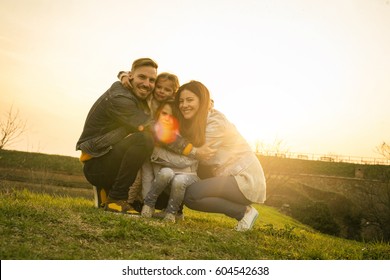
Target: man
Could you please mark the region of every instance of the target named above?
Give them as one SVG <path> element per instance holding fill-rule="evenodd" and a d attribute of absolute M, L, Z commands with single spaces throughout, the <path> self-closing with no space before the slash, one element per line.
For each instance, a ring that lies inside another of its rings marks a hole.
<path fill-rule="evenodd" d="M 86 178 L 94 187 L 95 195 L 95 206 L 104 206 L 106 211 L 129 213 L 134 209 L 127 201 L 129 188 L 133 183 L 139 170 L 145 159 L 151 155 L 154 146 L 153 137 L 149 130 L 151 123 L 150 112 L 146 100 L 153 90 L 155 86 L 158 64 L 149 58 L 141 58 L 134 61 L 129 75 L 131 87 L 125 87 L 119 82 L 115 82 L 93 105 L 87 117 L 82 134 L 76 145 L 76 150 L 81 150 L 82 154 L 80 159 L 84 164 L 83 170 Z"/>

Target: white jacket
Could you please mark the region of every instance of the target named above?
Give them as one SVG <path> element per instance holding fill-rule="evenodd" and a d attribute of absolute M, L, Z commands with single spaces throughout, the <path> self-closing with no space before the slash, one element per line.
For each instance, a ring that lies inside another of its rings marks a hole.
<path fill-rule="evenodd" d="M 219 111 L 212 109 L 209 113 L 206 128 L 206 143 L 211 143 L 211 147 L 217 150 L 215 156 L 206 162 L 201 163 L 211 167 L 214 176 L 234 176 L 238 184 L 240 190 L 248 200 L 254 203 L 263 203 L 266 198 L 266 185 L 264 173 L 261 164 L 247 142 L 238 131 L 234 125 Z"/>

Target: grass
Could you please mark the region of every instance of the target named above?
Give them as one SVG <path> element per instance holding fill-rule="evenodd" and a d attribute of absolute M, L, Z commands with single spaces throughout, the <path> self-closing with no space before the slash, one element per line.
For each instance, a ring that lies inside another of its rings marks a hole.
<path fill-rule="evenodd" d="M 0 150 L 0 259 L 5 260 L 52 260 L 100 260 L 104 259 L 157 260 L 257 260 L 261 259 L 280 260 L 340 260 L 390 260 L 390 244 L 382 242 L 358 242 L 322 234 L 279 212 L 274 208 L 263 205 L 255 206 L 261 213 L 253 231 L 242 233 L 234 231 L 235 221 L 222 215 L 197 212 L 185 208 L 185 221 L 170 226 L 157 219 L 148 220 L 107 212 L 93 208 L 91 187 L 82 175 L 82 166 L 77 158 L 45 154 Z M 352 177 L 356 166 L 350 164 L 328 163 L 272 158 L 261 158 L 265 171 L 271 170 L 275 173 L 304 173 Z M 379 174 L 382 166 L 373 166 L 370 174 Z"/>
<path fill-rule="evenodd" d="M 260 160 L 266 173 L 269 172 L 276 174 L 306 174 L 317 175 L 334 176 L 351 178 L 355 178 L 355 170 L 358 168 L 364 170 L 364 179 L 380 180 L 386 172 L 389 172 L 390 167 L 385 165 L 369 165 L 340 162 L 332 162 L 309 160 L 282 158 L 267 156 L 259 156 L 259 160 Z"/>
<path fill-rule="evenodd" d="M 78 159 L 73 157 L 57 155 L 51 155 L 39 153 L 33 153 L 16 151 L 6 150 L 0 150 L 0 167 L 4 168 L 13 169 L 19 169 L 39 171 L 48 172 L 46 171 L 71 175 L 75 174 L 78 175 L 82 175 L 82 166 Z"/>
<path fill-rule="evenodd" d="M 0 188 L 0 259 L 5 260 L 21 260 L 25 259 L 42 260 L 81 260 L 118 259 L 143 260 L 147 259 L 160 260 L 178 259 L 183 260 L 256 260 L 260 259 L 283 260 L 305 260 L 309 259 L 334 260 L 353 260 L 390 259 L 390 245 L 386 243 L 365 243 L 352 241 L 321 234 L 289 217 L 283 215 L 273 208 L 265 206 L 256 206 L 260 213 L 260 218 L 252 231 L 241 233 L 233 230 L 236 221 L 221 215 L 196 212 L 185 208 L 185 220 L 174 225 L 168 224 L 156 219 L 143 219 L 126 215 L 110 213 L 93 208 L 93 200 L 85 198 L 39 193 L 18 189 L 8 184 L 2 184 Z"/>

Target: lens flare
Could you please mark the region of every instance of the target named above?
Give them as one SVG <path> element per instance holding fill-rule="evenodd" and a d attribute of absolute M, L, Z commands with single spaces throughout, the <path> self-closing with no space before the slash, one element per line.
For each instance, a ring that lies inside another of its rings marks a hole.
<path fill-rule="evenodd" d="M 157 121 L 155 125 L 155 135 L 158 140 L 163 143 L 169 144 L 175 141 L 179 132 L 178 129 L 178 123 L 177 119 L 171 116 L 168 121 Z"/>

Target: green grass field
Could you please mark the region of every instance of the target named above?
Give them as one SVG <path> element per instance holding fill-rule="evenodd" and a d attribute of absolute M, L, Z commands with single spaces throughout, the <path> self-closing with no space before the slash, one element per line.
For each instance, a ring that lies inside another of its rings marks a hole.
<path fill-rule="evenodd" d="M 261 215 L 252 231 L 243 233 L 233 231 L 235 221 L 222 215 L 201 213 L 185 209 L 185 220 L 176 224 L 167 224 L 157 219 L 144 219 L 127 215 L 111 213 L 93 208 L 92 200 L 83 198 L 33 193 L 27 190 L 16 190 L 9 186 L 1 186 L 0 209 L 0 256 L 2 260 L 10 259 L 59 260 L 74 259 L 78 260 L 119 259 L 148 259 L 159 260 L 180 259 L 184 260 L 235 259 L 305 260 L 309 259 L 334 260 L 353 260 L 390 259 L 390 246 L 386 243 L 365 243 L 347 240 L 321 234 L 266 206 L 256 206 Z"/>
<path fill-rule="evenodd" d="M 185 220 L 173 225 L 157 219 L 144 219 L 127 215 L 109 213 L 93 207 L 91 188 L 82 176 L 80 164 L 76 158 L 6 151 L 0 151 L 0 167 L 2 171 L 0 178 L 0 256 L 1 260 L 101 260 L 105 259 L 118 260 L 254 260 L 390 260 L 390 244 L 383 242 L 357 242 L 322 234 L 279 212 L 274 208 L 263 205 L 254 206 L 259 210 L 260 216 L 253 230 L 243 233 L 232 230 L 237 222 L 222 215 L 197 212 L 185 208 Z"/>

